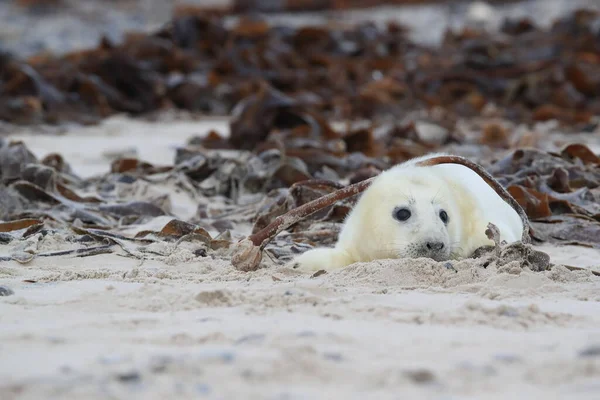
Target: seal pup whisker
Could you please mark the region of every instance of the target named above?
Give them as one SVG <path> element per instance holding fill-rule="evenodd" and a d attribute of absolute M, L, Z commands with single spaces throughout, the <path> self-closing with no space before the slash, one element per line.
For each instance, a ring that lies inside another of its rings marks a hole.
<path fill-rule="evenodd" d="M 437 192 L 433 197 L 431 201 L 433 205 L 434 204 L 437 202 L 437 199 L 442 189 L 443 188 L 439 188 Z"/>

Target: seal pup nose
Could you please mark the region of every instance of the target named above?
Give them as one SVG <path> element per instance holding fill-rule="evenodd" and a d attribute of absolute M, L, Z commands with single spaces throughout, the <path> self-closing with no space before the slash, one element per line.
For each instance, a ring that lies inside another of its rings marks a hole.
<path fill-rule="evenodd" d="M 422 242 L 418 251 L 419 256 L 431 258 L 438 261 L 446 259 L 448 255 L 448 250 L 443 241 L 435 240 L 427 240 L 429 241 Z"/>
<path fill-rule="evenodd" d="M 428 242 L 427 241 L 426 246 L 429 251 L 438 251 L 443 249 L 444 247 L 444 243 L 440 242 Z"/>

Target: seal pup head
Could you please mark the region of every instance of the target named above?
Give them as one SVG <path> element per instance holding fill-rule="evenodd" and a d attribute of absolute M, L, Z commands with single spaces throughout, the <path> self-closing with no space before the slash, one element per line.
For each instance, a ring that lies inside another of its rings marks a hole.
<path fill-rule="evenodd" d="M 392 168 L 380 174 L 363 194 L 349 216 L 341 233 L 338 245 L 351 254 L 355 260 L 366 261 L 385 258 L 416 258 L 425 257 L 440 261 L 451 259 L 461 242 L 460 233 L 460 211 L 455 201 L 450 183 L 429 167 L 404 166 Z"/>

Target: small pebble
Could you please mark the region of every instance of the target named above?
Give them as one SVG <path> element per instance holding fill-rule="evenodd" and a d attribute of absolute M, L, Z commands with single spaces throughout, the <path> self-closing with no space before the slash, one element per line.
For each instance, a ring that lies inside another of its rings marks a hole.
<path fill-rule="evenodd" d="M 325 359 L 337 362 L 339 362 L 343 361 L 343 357 L 340 353 L 334 352 L 327 352 L 323 354 L 323 356 Z"/>
<path fill-rule="evenodd" d="M 235 343 L 239 345 L 239 344 L 254 343 L 258 343 L 263 342 L 266 336 L 265 334 L 251 334 L 242 337 L 238 339 Z"/>
<path fill-rule="evenodd" d="M 496 374 L 496 370 L 493 366 L 489 365 L 476 365 L 468 361 L 465 361 L 458 364 L 459 368 L 477 373 L 483 376 L 492 376 Z"/>
<path fill-rule="evenodd" d="M 498 311 L 499 311 L 499 315 L 511 317 L 518 317 L 519 315 L 519 313 L 517 309 L 511 307 L 505 306 L 501 306 Z"/>
<path fill-rule="evenodd" d="M 174 391 L 176 395 L 180 395 L 184 394 L 185 390 L 185 385 L 181 382 L 177 382 L 175 383 L 174 384 Z"/>
<path fill-rule="evenodd" d="M 200 248 L 196 250 L 192 253 L 197 257 L 206 257 L 207 255 L 206 249 L 202 248 Z"/>
<path fill-rule="evenodd" d="M 109 354 L 101 356 L 98 360 L 98 362 L 105 365 L 114 365 L 122 363 L 129 360 L 130 358 L 124 355 L 120 354 Z"/>
<path fill-rule="evenodd" d="M 11 289 L 5 286 L 0 286 L 0 296 L 9 296 L 14 294 L 14 291 Z"/>
<path fill-rule="evenodd" d="M 302 331 L 298 333 L 297 336 L 302 337 L 315 337 L 316 335 L 317 334 L 313 331 Z"/>
<path fill-rule="evenodd" d="M 135 371 L 131 371 L 131 372 L 122 373 L 117 375 L 117 379 L 122 382 L 125 383 L 131 383 L 136 382 L 141 380 L 141 377 L 139 373 Z"/>
<path fill-rule="evenodd" d="M 422 384 L 429 383 L 435 381 L 435 375 L 431 371 L 424 369 L 409 371 L 405 371 L 405 375 L 411 380 L 415 383 Z"/>
<path fill-rule="evenodd" d="M 325 270 L 320 270 L 316 271 L 312 276 L 311 274 L 311 278 L 315 278 L 327 273 L 327 271 Z"/>
<path fill-rule="evenodd" d="M 66 365 L 64 365 L 59 368 L 59 371 L 64 374 L 69 374 L 73 372 L 73 370 L 70 366 Z"/>
<path fill-rule="evenodd" d="M 579 356 L 582 357 L 600 357 L 600 345 L 592 345 L 594 346 L 590 346 L 579 352 Z"/>
<path fill-rule="evenodd" d="M 202 322 L 202 323 L 206 322 L 221 321 L 217 318 L 211 317 L 204 317 L 197 319 L 198 322 Z"/>
<path fill-rule="evenodd" d="M 210 394 L 211 390 L 210 386 L 206 384 L 201 383 L 196 385 L 196 392 L 198 392 L 200 394 L 206 395 Z"/>
<path fill-rule="evenodd" d="M 515 355 L 509 354 L 498 354 L 494 356 L 494 360 L 500 361 L 506 363 L 515 363 L 521 361 L 521 358 Z"/>
<path fill-rule="evenodd" d="M 206 349 L 197 354 L 198 358 L 204 361 L 220 361 L 226 363 L 230 363 L 235 361 L 235 355 L 233 352 L 225 350 L 210 349 Z"/>
<path fill-rule="evenodd" d="M 149 369 L 154 373 L 163 373 L 167 371 L 168 366 L 174 362 L 174 358 L 170 356 L 166 355 L 155 355 L 150 359 L 149 364 Z"/>
<path fill-rule="evenodd" d="M 49 336 L 45 338 L 51 343 L 54 344 L 64 344 L 66 341 L 66 339 L 59 337 L 53 336 Z"/>

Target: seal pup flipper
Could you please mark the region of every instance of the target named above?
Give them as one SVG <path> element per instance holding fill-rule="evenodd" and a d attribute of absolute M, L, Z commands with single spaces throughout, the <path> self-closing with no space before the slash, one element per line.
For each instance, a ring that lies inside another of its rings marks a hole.
<path fill-rule="evenodd" d="M 342 268 L 353 263 L 354 261 L 349 254 L 342 250 L 337 248 L 317 248 L 315 249 L 309 250 L 297 257 L 293 262 L 292 267 L 299 270 L 307 272 L 314 272 L 320 270 L 326 270 L 328 271 Z"/>

